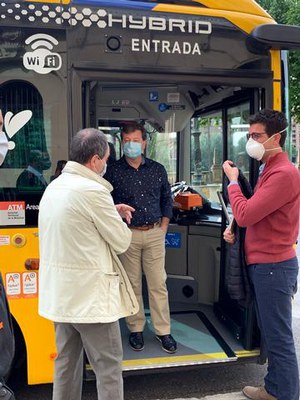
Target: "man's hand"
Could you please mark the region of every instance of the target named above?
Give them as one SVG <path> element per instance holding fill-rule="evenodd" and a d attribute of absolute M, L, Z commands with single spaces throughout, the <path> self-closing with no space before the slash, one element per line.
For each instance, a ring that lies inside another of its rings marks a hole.
<path fill-rule="evenodd" d="M 234 165 L 232 161 L 228 160 L 223 163 L 223 168 L 224 172 L 228 178 L 230 182 L 234 180 L 238 181 L 239 172 L 238 168 L 234 166 L 233 168 L 233 164 Z"/>
<path fill-rule="evenodd" d="M 128 224 L 132 223 L 131 222 L 132 216 L 132 212 L 136 211 L 135 210 L 134 208 L 128 205 L 124 204 L 118 204 L 117 203 L 116 208 L 120 216 L 124 219 L 125 219 Z"/>
<path fill-rule="evenodd" d="M 164 232 L 166 234 L 168 230 L 169 220 L 170 222 L 169 218 L 165 217 L 162 217 L 160 227 Z"/>
<path fill-rule="evenodd" d="M 235 234 L 231 232 L 231 228 L 229 227 L 227 227 L 223 234 L 223 237 L 226 242 L 230 244 L 234 244 L 235 242 Z"/>

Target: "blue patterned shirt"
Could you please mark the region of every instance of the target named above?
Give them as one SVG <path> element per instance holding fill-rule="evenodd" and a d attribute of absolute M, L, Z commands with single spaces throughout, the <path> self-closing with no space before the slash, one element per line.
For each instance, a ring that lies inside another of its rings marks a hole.
<path fill-rule="evenodd" d="M 121 159 L 109 166 L 104 178 L 110 182 L 114 189 L 112 194 L 115 204 L 125 203 L 135 208 L 130 226 L 140 226 L 157 222 L 162 217 L 172 218 L 172 209 L 173 205 L 170 188 L 166 171 L 163 165 L 157 162 L 147 158 L 143 158 L 142 164 L 136 169 L 128 164 L 124 155 Z"/>

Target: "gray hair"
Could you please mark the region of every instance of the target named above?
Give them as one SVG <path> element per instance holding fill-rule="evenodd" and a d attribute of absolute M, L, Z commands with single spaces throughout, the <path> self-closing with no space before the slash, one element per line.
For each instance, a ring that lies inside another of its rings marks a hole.
<path fill-rule="evenodd" d="M 83 165 L 89 162 L 92 157 L 96 154 L 102 159 L 105 155 L 108 148 L 108 144 L 107 139 L 104 133 L 96 129 L 92 128 L 87 128 L 79 131 L 72 139 L 70 147 L 70 160 L 77 162 Z"/>

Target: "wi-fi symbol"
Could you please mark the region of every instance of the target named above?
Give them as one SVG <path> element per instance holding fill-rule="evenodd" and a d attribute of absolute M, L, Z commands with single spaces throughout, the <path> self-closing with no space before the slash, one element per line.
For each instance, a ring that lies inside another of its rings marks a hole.
<path fill-rule="evenodd" d="M 58 45 L 58 41 L 50 35 L 44 34 L 40 33 L 42 34 L 35 34 L 26 39 L 25 42 L 28 46 L 29 45 L 31 44 L 31 48 L 34 50 L 40 47 L 45 47 L 49 49 L 50 50 L 52 50 L 54 46 L 52 45 Z"/>

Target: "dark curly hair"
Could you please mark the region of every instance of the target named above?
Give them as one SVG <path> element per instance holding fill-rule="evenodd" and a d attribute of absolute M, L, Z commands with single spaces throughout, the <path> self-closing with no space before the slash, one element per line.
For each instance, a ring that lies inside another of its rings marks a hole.
<path fill-rule="evenodd" d="M 267 134 L 270 138 L 273 134 L 281 132 L 280 133 L 281 137 L 280 142 L 280 146 L 283 147 L 285 142 L 287 133 L 286 129 L 288 125 L 286 117 L 284 113 L 271 109 L 263 109 L 254 115 L 249 118 L 250 125 L 257 124 L 257 123 L 262 124 L 265 128 Z M 281 131 L 285 130 L 283 133 Z"/>
<path fill-rule="evenodd" d="M 129 134 L 135 131 L 140 131 L 142 135 L 142 139 L 145 140 L 147 140 L 147 134 L 144 127 L 140 124 L 136 122 L 130 122 L 126 123 L 123 123 L 122 129 L 121 132 L 121 137 L 123 141 L 123 135 Z"/>

